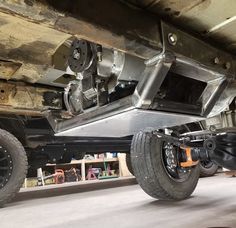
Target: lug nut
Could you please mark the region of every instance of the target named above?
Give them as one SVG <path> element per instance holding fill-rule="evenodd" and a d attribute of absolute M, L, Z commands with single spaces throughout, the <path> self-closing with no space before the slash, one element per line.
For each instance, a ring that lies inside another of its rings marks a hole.
<path fill-rule="evenodd" d="M 79 60 L 81 55 L 80 52 L 80 50 L 76 49 L 73 51 L 73 58 L 77 60 Z"/>

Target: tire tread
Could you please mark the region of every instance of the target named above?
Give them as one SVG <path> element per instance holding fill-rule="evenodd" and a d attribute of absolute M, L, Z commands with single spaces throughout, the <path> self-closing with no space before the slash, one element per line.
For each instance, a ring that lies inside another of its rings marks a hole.
<path fill-rule="evenodd" d="M 195 172 L 192 176 L 195 179 L 189 184 L 193 183 L 193 187 L 189 185 L 187 192 L 176 193 L 176 190 L 178 187 L 171 183 L 168 190 L 163 187 L 163 182 L 169 180 L 165 180 L 166 176 L 159 174 L 160 170 L 157 166 L 156 160 L 159 159 L 158 153 L 154 153 L 156 146 L 160 146 L 160 140 L 150 132 L 142 132 L 142 131 L 133 136 L 133 140 L 131 146 L 131 161 L 133 170 L 136 178 L 139 184 L 144 191 L 151 196 L 158 199 L 165 200 L 181 200 L 189 197 L 195 188 L 198 180 L 199 174 L 199 169 L 197 166 Z"/>
<path fill-rule="evenodd" d="M 15 146 L 16 150 L 15 153 L 16 151 L 20 152 L 17 154 L 18 163 L 18 167 L 20 167 L 20 170 L 19 168 L 18 173 L 20 173 L 20 177 L 14 185 L 14 188 L 8 188 L 11 187 L 6 185 L 3 189 L 0 189 L 0 207 L 12 200 L 18 192 L 22 186 L 22 185 L 27 174 L 28 166 L 27 156 L 23 146 L 22 145 L 17 138 L 10 133 L 2 129 L 0 129 L 0 137 L 5 139 L 9 144 L 13 144 Z"/>

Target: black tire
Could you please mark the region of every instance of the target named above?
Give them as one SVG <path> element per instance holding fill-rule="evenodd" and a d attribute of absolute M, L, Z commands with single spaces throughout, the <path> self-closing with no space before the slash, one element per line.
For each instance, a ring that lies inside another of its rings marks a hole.
<path fill-rule="evenodd" d="M 206 161 L 208 162 L 200 162 L 200 177 L 210 177 L 215 175 L 219 167 L 218 165 L 210 161 Z"/>
<path fill-rule="evenodd" d="M 131 162 L 131 157 L 130 153 L 127 153 L 126 156 L 126 164 L 128 169 L 130 173 L 134 176 L 134 174 Z"/>
<path fill-rule="evenodd" d="M 0 148 L 2 151 L 2 163 L 0 163 L 0 167 L 4 167 L 4 163 L 8 168 L 9 166 L 9 171 L 6 172 L 9 173 L 9 177 L 3 176 L 7 174 L 2 171 L 1 175 L 2 179 L 0 189 L 0 205 L 1 207 L 12 199 L 20 189 L 22 186 L 27 173 L 28 166 L 26 153 L 24 148 L 20 142 L 13 135 L 8 132 L 4 130 L 0 129 Z M 4 153 L 7 153 L 7 157 L 11 160 L 3 160 L 4 158 Z M 9 163 L 7 162 L 10 161 Z"/>
<path fill-rule="evenodd" d="M 151 133 L 140 132 L 134 136 L 131 146 L 131 157 L 133 170 L 136 178 L 139 184 L 144 191 L 151 196 L 157 199 L 166 200 L 182 200 L 187 198 L 191 195 L 195 188 L 198 182 L 199 176 L 199 165 L 192 167 L 186 179 L 181 181 L 177 181 L 168 174 L 165 166 L 164 165 L 162 152 L 163 146 L 163 141 L 155 135 Z"/>

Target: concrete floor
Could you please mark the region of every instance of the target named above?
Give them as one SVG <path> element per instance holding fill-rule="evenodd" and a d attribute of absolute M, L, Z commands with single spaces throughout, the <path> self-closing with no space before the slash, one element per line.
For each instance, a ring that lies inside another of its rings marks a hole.
<path fill-rule="evenodd" d="M 116 228 L 130 227 L 154 228 L 156 227 L 167 228 L 178 227 L 187 228 L 224 227 L 236 227 L 236 178 L 232 178 L 222 175 L 213 177 L 200 179 L 199 185 L 191 198 L 185 201 L 177 202 L 163 202 L 151 198 L 142 191 L 138 185 L 134 185 L 134 180 L 128 180 L 131 185 L 127 186 L 128 182 L 122 183 L 122 181 L 116 183 L 116 188 L 110 188 L 115 184 L 111 182 L 103 183 L 98 187 L 92 182 L 89 187 L 74 184 L 55 189 L 46 188 L 45 190 L 24 190 L 20 193 L 15 201 L 4 208 L 0 209 L 0 227 L 3 228 L 24 228 L 53 227 L 62 228 L 66 227 L 71 228 L 76 227 L 88 228 L 92 227 L 103 228 Z M 102 185 L 108 187 L 108 189 L 102 189 Z M 92 191 L 94 186 L 96 190 Z"/>

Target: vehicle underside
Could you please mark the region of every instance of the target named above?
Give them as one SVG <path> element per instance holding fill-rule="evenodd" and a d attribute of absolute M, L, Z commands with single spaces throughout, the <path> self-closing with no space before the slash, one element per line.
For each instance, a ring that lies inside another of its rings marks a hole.
<path fill-rule="evenodd" d="M 113 0 L 96 1 L 88 0 L 59 1 L 51 0 L 0 0 L 0 129 L 0 205 L 8 201 L 19 189 L 29 167 L 36 169 L 48 163 L 63 163 L 70 162 L 72 158 L 81 159 L 85 153 L 99 153 L 105 151 L 114 151 L 126 153 L 130 160 L 133 173 L 143 190 L 156 199 L 180 200 L 189 197 L 195 188 L 199 177 L 199 164 L 212 162 L 227 169 L 236 169 L 236 65 L 235 32 L 233 28 L 236 20 L 236 3 L 232 0 L 225 4 L 221 1 L 187 0 L 178 1 L 174 0 L 129 0 L 125 1 Z"/>

